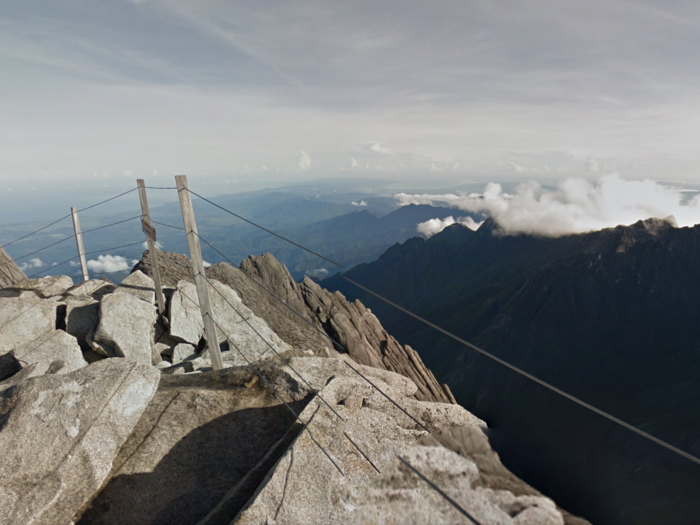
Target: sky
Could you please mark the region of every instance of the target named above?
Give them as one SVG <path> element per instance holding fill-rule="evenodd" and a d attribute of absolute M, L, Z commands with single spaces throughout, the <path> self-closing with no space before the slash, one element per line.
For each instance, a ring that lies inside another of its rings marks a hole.
<path fill-rule="evenodd" d="M 570 177 L 594 179 L 613 172 L 626 179 L 700 183 L 700 3 L 695 0 L 457 0 L 309 1 L 165 0 L 37 1 L 2 3 L 0 14 L 0 201 L 22 189 L 47 190 L 84 185 L 123 186 L 140 176 L 153 183 L 172 182 L 172 175 L 183 173 L 235 184 L 275 185 L 308 178 L 376 177 L 412 180 L 495 181 L 560 181 Z"/>

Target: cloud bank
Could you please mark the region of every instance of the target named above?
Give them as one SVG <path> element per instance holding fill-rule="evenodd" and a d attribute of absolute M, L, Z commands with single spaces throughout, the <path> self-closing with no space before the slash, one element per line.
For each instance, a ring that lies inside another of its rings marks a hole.
<path fill-rule="evenodd" d="M 461 217 L 455 220 L 452 216 L 450 216 L 444 219 L 435 218 L 418 224 L 417 227 L 418 232 L 429 238 L 433 235 L 442 231 L 447 227 L 457 223 L 465 226 L 473 230 L 477 230 L 484 221 L 477 223 L 472 217 Z"/>
<path fill-rule="evenodd" d="M 555 189 L 546 189 L 533 180 L 518 186 L 514 194 L 505 193 L 499 183 L 489 183 L 482 194 L 466 193 L 435 195 L 414 195 L 402 193 L 394 195 L 400 205 L 415 204 L 447 204 L 452 207 L 473 213 L 484 213 L 492 217 L 500 226 L 506 234 L 527 233 L 546 236 L 557 236 L 598 230 L 623 224 L 631 224 L 641 219 L 674 217 L 679 226 L 690 226 L 700 223 L 700 193 L 690 198 L 688 193 L 661 185 L 651 180 L 624 180 L 618 174 L 602 176 L 596 183 L 580 178 L 570 178 L 560 182 Z M 437 226 L 425 226 L 426 232 Z"/>

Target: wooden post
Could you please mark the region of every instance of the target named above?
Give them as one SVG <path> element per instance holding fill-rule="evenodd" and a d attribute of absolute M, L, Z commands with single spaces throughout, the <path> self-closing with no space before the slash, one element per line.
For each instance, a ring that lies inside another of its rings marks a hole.
<path fill-rule="evenodd" d="M 78 212 L 76 208 L 72 206 L 71 210 L 77 247 L 78 252 L 84 281 L 88 281 L 89 277 L 82 236 L 81 229 L 79 221 Z"/>
<path fill-rule="evenodd" d="M 175 177 L 189 249 L 194 276 L 204 327 L 204 335 L 210 351 L 213 369 L 218 370 L 223 369 L 223 363 L 218 342 L 216 327 L 212 316 L 213 314 L 209 297 L 203 262 L 201 254 L 201 247 L 197 230 L 190 192 L 188 190 L 188 184 L 186 175 L 181 175 Z"/>
<path fill-rule="evenodd" d="M 137 183 L 142 213 L 142 221 L 146 234 L 150 261 L 152 269 L 155 291 L 159 314 L 163 317 L 166 315 L 166 305 L 162 289 L 161 281 L 158 262 L 157 248 L 155 244 L 155 229 L 152 227 L 144 179 L 137 179 Z"/>

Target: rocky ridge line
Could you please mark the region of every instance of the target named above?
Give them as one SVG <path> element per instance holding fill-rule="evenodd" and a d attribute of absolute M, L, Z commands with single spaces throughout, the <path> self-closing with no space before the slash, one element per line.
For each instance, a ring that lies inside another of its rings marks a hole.
<path fill-rule="evenodd" d="M 272 254 L 266 253 L 259 256 L 251 256 L 242 262 L 239 269 L 224 263 L 214 265 L 206 269 L 207 276 L 223 283 L 238 291 L 244 304 L 258 316 L 266 321 L 272 330 L 291 346 L 305 345 L 314 350 L 315 355 L 326 356 L 336 355 L 341 349 L 335 348 L 329 339 L 319 334 L 278 301 L 251 281 L 249 277 L 260 283 L 316 327 L 341 344 L 355 361 L 361 364 L 398 373 L 412 379 L 418 387 L 415 397 L 420 400 L 452 403 L 456 402 L 447 385 L 440 385 L 432 373 L 423 363 L 418 353 L 409 346 L 402 345 L 385 330 L 377 318 L 360 301 L 348 302 L 342 294 L 329 292 L 307 277 L 300 283 L 295 282 L 286 268 Z M 164 284 L 172 286 L 179 280 L 192 280 L 192 272 L 187 257 L 175 253 L 159 252 L 159 265 Z M 151 264 L 146 252 L 135 268 L 146 274 L 151 275 Z"/>

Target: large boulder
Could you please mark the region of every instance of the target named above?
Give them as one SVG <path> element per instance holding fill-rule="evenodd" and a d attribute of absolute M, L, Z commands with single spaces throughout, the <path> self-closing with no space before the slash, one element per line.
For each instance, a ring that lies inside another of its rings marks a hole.
<path fill-rule="evenodd" d="M 56 276 L 51 276 L 35 279 L 26 279 L 17 283 L 12 285 L 9 289 L 20 291 L 33 291 L 38 297 L 46 298 L 60 295 L 64 293 L 73 286 L 73 281 L 71 277 L 64 275 L 58 275 Z"/>
<path fill-rule="evenodd" d="M 197 346 L 203 334 L 204 328 L 195 285 L 187 281 L 179 281 L 171 298 L 169 306 L 170 336 L 176 339 Z"/>
<path fill-rule="evenodd" d="M 77 339 L 62 330 L 54 330 L 43 335 L 31 343 L 17 347 L 14 351 L 15 356 L 22 364 L 24 368 L 33 367 L 26 377 L 33 377 L 46 374 L 66 374 L 87 366 Z"/>
<path fill-rule="evenodd" d="M 126 357 L 144 364 L 152 364 L 153 359 L 152 352 L 157 314 L 155 306 L 129 293 L 115 293 L 103 298 L 100 305 L 100 318 L 92 340 L 93 350 L 109 357 Z"/>
<path fill-rule="evenodd" d="M 151 304 L 155 304 L 155 287 L 153 279 L 140 271 L 136 270 L 124 279 L 116 289 L 114 292 L 115 294 L 122 293 L 128 293 L 137 297 Z"/>
<path fill-rule="evenodd" d="M 5 289 L 1 289 L 0 294 L 0 355 L 30 343 L 44 334 L 55 330 L 56 326 L 57 311 L 58 303 L 52 299 L 42 300 L 34 292 Z"/>
<path fill-rule="evenodd" d="M 66 375 L 47 375 L 25 381 L 5 389 L 0 398 L 0 449 L 3 453 L 0 469 L 0 524 L 65 525 L 72 523 L 72 518 L 92 497 L 109 474 L 114 457 L 135 426 L 156 391 L 160 374 L 155 368 L 124 359 L 108 359 Z"/>
<path fill-rule="evenodd" d="M 65 308 L 65 310 L 58 309 L 59 315 L 58 323 L 61 323 L 60 314 L 65 315 L 64 324 L 63 328 L 71 335 L 75 337 L 83 350 L 87 351 L 91 349 L 88 339 L 89 335 L 93 332 L 97 325 L 99 318 L 100 306 L 99 301 L 90 295 L 77 295 L 67 294 L 59 301 Z"/>

